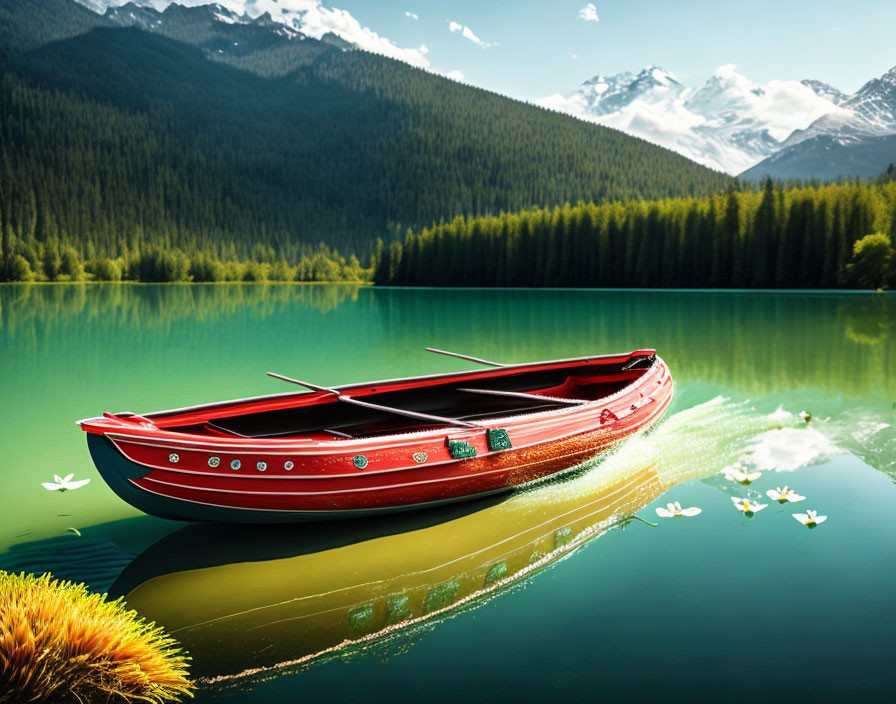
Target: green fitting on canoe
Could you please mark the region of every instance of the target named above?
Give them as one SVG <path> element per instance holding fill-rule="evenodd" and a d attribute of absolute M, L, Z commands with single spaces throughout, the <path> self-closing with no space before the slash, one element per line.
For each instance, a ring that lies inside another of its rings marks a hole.
<path fill-rule="evenodd" d="M 493 451 L 511 449 L 512 445 L 508 433 L 504 428 L 487 429 L 487 441 L 489 449 Z"/>
<path fill-rule="evenodd" d="M 555 549 L 567 544 L 572 538 L 572 527 L 565 527 L 556 531 L 554 537 L 554 545 Z"/>
<path fill-rule="evenodd" d="M 426 595 L 424 605 L 424 612 L 427 613 L 450 606 L 454 602 L 460 588 L 459 582 L 451 581 L 446 583 L 438 585 L 429 589 Z"/>
<path fill-rule="evenodd" d="M 387 615 L 388 623 L 393 624 L 408 619 L 413 615 L 411 610 L 409 597 L 402 594 L 389 596 L 386 602 Z"/>
<path fill-rule="evenodd" d="M 453 459 L 461 459 L 474 457 L 476 454 L 476 450 L 474 446 L 468 442 L 463 440 L 454 440 L 448 439 L 447 442 L 449 453 Z"/>
<path fill-rule="evenodd" d="M 368 603 L 352 608 L 348 613 L 348 620 L 350 628 L 356 632 L 366 632 L 372 624 L 374 616 L 374 604 Z"/>
<path fill-rule="evenodd" d="M 487 587 L 507 576 L 508 570 L 506 563 L 501 562 L 492 566 L 488 571 L 485 577 L 484 584 Z"/>

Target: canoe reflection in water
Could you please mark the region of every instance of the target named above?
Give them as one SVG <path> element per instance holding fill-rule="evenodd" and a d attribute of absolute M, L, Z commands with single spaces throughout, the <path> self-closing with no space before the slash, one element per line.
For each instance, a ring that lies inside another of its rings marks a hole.
<path fill-rule="evenodd" d="M 143 552 L 122 574 L 112 589 L 142 615 L 164 626 L 193 656 L 192 674 L 207 684 L 243 683 L 291 672 L 322 659 L 351 656 L 378 641 L 419 629 L 514 585 L 623 522 L 677 482 L 718 471 L 727 454 L 722 446 L 736 444 L 759 425 L 732 421 L 717 439 L 697 436 L 711 424 L 718 424 L 724 404 L 717 400 L 675 415 L 649 436 L 636 437 L 620 451 L 565 481 L 556 481 L 502 501 L 476 502 L 452 509 L 331 524 L 298 527 L 193 525 L 171 534 Z"/>

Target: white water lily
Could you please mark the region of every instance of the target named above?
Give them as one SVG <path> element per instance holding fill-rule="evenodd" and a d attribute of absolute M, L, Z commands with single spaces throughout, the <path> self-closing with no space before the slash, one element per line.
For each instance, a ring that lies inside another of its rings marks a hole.
<path fill-rule="evenodd" d="M 827 520 L 827 516 L 817 515 L 817 510 L 807 510 L 807 513 L 793 513 L 793 517 L 804 525 L 811 528 Z"/>
<path fill-rule="evenodd" d="M 805 497 L 796 493 L 786 485 L 782 488 L 777 486 L 776 489 L 769 489 L 766 493 L 769 498 L 780 503 L 801 501 L 805 499 Z"/>
<path fill-rule="evenodd" d="M 658 516 L 667 518 L 676 517 L 690 517 L 695 516 L 701 513 L 702 509 L 695 507 L 682 508 L 680 502 L 675 502 L 673 503 L 668 503 L 666 508 L 659 507 L 655 509 Z"/>
<path fill-rule="evenodd" d="M 743 485 L 748 485 L 761 477 L 761 472 L 757 471 L 750 472 L 744 470 L 743 466 L 739 463 L 735 464 L 723 470 L 724 475 L 726 480 L 730 481 L 734 481 Z"/>
<path fill-rule="evenodd" d="M 751 515 L 767 507 L 767 504 L 762 504 L 755 502 L 748 498 L 731 497 L 732 500 L 736 508 L 744 513 L 744 514 Z"/>
<path fill-rule="evenodd" d="M 49 491 L 59 491 L 74 490 L 82 487 L 90 482 L 90 478 L 74 481 L 73 482 L 74 474 L 69 474 L 63 478 L 58 475 L 54 475 L 55 482 L 42 482 L 42 486 Z"/>

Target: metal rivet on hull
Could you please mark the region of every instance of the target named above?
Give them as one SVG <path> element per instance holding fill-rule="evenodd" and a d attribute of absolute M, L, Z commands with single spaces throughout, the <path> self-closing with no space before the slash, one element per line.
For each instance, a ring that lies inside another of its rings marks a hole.
<path fill-rule="evenodd" d="M 241 462 L 239 459 L 235 459 L 231 461 L 230 465 L 231 469 L 235 470 L 239 470 L 241 466 Z"/>
<path fill-rule="evenodd" d="M 360 455 L 353 457 L 352 461 L 354 465 L 359 469 L 365 469 L 368 465 L 368 458 L 364 455 Z"/>
<path fill-rule="evenodd" d="M 179 462 L 179 455 L 176 453 L 170 453 L 168 459 L 170 463 L 175 464 Z"/>
<path fill-rule="evenodd" d="M 287 460 L 284 464 L 284 468 L 286 471 L 290 471 L 294 468 L 294 464 L 293 461 Z"/>
<path fill-rule="evenodd" d="M 257 461 L 256 467 L 258 471 L 262 472 L 266 471 L 267 467 L 267 463 L 263 461 L 259 461 L 258 463 Z"/>
<path fill-rule="evenodd" d="M 212 468 L 217 468 L 220 464 L 220 458 L 216 456 L 211 456 L 208 460 L 208 466 Z"/>

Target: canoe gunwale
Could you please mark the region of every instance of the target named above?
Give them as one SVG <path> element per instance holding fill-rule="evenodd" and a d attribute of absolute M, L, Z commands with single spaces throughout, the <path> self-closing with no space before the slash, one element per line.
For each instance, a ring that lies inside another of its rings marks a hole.
<path fill-rule="evenodd" d="M 463 439 L 480 434 L 489 428 L 516 427 L 536 428 L 559 418 L 559 422 L 590 413 L 596 408 L 608 405 L 629 394 L 645 381 L 656 367 L 662 366 L 666 372 L 658 381 L 662 381 L 669 372 L 665 362 L 651 350 L 639 350 L 629 354 L 579 358 L 532 364 L 509 365 L 498 370 L 474 370 L 469 373 L 484 376 L 483 372 L 503 371 L 510 368 L 538 367 L 562 363 L 616 359 L 623 361 L 643 353 L 653 355 L 650 366 L 637 370 L 642 372 L 628 384 L 612 394 L 579 404 L 535 412 L 520 412 L 513 415 L 500 416 L 477 421 L 476 427 L 464 428 L 438 425 L 425 429 L 371 436 L 325 440 L 298 437 L 290 440 L 252 437 L 203 436 L 155 427 L 143 427 L 116 417 L 100 416 L 80 420 L 76 423 L 85 431 L 108 436 L 112 441 L 120 440 L 138 444 L 176 449 L 200 449 L 212 452 L 244 452 L 258 449 L 270 454 L 300 454 L 304 456 L 325 455 L 371 447 L 389 447 L 400 448 L 406 445 L 416 445 L 422 440 L 433 438 Z M 301 393 L 256 397 L 185 408 L 184 412 L 192 412 L 275 398 L 325 396 L 325 394 Z M 392 381 L 413 381 L 419 379 L 452 378 L 467 374 L 463 372 L 404 378 Z M 390 381 L 372 381 L 360 384 L 332 388 L 343 390 L 355 387 L 382 386 Z M 144 415 L 129 414 L 133 417 L 151 419 L 163 413 L 169 415 L 178 411 L 164 411 Z"/>
<path fill-rule="evenodd" d="M 542 367 L 549 368 L 554 366 L 579 363 L 584 364 L 595 362 L 625 361 L 639 356 L 646 357 L 657 353 L 652 349 L 639 349 L 628 353 L 624 353 L 568 358 L 535 362 L 508 364 L 492 369 L 478 369 L 455 372 L 442 372 L 433 374 L 407 377 L 399 377 L 333 386 L 333 389 L 342 392 L 349 392 L 354 389 L 362 389 L 374 386 L 392 385 L 417 381 L 425 382 L 456 377 L 498 377 L 506 375 L 500 372 L 518 372 L 527 368 L 534 370 Z M 142 415 L 147 418 L 163 418 L 167 416 L 214 409 L 244 403 L 269 399 L 283 399 L 297 397 L 328 396 L 323 392 L 284 392 L 275 394 L 263 395 L 157 411 Z"/>

